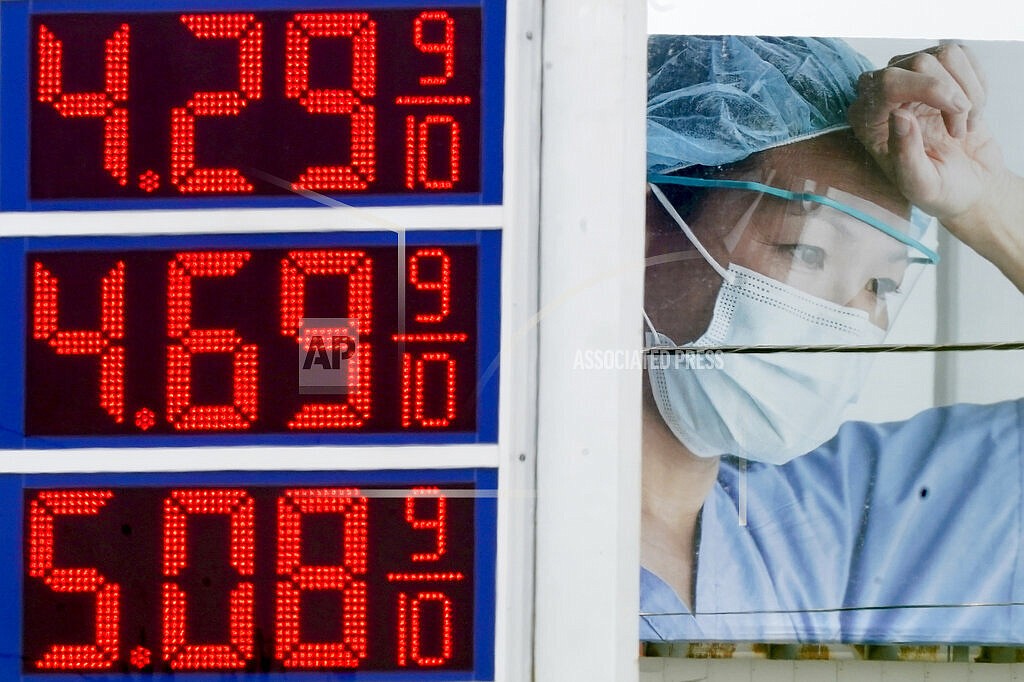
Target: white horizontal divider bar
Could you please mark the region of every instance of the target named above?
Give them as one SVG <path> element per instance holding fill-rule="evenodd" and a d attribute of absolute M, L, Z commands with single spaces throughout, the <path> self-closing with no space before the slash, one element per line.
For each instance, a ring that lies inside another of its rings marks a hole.
<path fill-rule="evenodd" d="M 375 470 L 421 468 L 487 468 L 499 466 L 499 450 L 496 444 L 485 445 L 395 446 L 326 446 L 292 447 L 268 446 L 134 448 L 97 448 L 0 451 L 0 473 L 193 471 L 266 470 Z"/>
<path fill-rule="evenodd" d="M 501 226 L 505 211 L 499 206 L 359 207 L 336 205 L 310 208 L 206 209 L 173 210 L 15 213 L 9 212 L 0 214 L 0 234 L 4 237 L 31 236 L 109 235 L 202 233 L 336 231 L 387 231 L 425 229 L 478 229 Z"/>

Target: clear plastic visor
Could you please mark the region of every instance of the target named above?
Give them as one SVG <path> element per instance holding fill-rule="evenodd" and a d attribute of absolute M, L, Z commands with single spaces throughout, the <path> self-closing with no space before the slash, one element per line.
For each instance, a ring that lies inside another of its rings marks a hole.
<path fill-rule="evenodd" d="M 873 202 L 832 187 L 821 187 L 809 180 L 797 180 L 794 187 L 784 188 L 743 181 L 653 176 L 649 180 L 656 185 L 663 183 L 710 187 L 688 220 L 695 233 L 690 240 L 714 238 L 719 249 L 724 246 L 730 261 L 816 297 L 844 307 L 863 311 L 874 325 L 887 331 L 896 319 L 903 304 L 925 266 L 938 261 L 938 256 L 919 241 L 927 226 L 911 223 L 909 205 L 905 217 Z"/>

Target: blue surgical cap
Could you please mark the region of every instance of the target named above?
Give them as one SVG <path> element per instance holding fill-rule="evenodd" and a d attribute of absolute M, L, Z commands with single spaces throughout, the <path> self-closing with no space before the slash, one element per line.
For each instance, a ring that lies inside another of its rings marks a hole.
<path fill-rule="evenodd" d="M 648 44 L 647 172 L 666 173 L 696 165 L 715 166 L 741 161 L 750 154 L 832 130 L 847 127 L 847 109 L 855 97 L 858 75 L 872 67 L 868 60 L 838 39 L 731 36 L 694 36 L 652 35 Z"/>

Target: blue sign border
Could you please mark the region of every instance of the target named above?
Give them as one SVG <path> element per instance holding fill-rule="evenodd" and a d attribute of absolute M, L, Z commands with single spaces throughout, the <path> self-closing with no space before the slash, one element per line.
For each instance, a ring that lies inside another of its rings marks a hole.
<path fill-rule="evenodd" d="M 497 522 L 497 469 L 475 469 L 358 471 L 354 472 L 206 472 L 70 474 L 0 474 L 0 550 L 9 560 L 0 562 L 0 591 L 8 616 L 0 620 L 0 679 L 27 682 L 62 682 L 82 678 L 97 682 L 157 681 L 187 678 L 191 682 L 237 682 L 241 680 L 258 680 L 262 682 L 385 682 L 407 680 L 428 681 L 494 680 L 495 637 Z M 388 485 L 399 486 L 461 484 L 470 482 L 479 493 L 475 499 L 475 558 L 474 669 L 467 672 L 420 671 L 394 672 L 353 671 L 330 673 L 189 673 L 185 674 L 103 673 L 74 674 L 22 673 L 20 653 L 22 648 L 21 621 L 24 570 L 22 492 L 24 488 L 59 487 L 209 486 L 218 485 L 244 486 L 273 485 Z"/>
<path fill-rule="evenodd" d="M 290 9 L 300 4 L 303 9 L 333 8 L 394 9 L 423 6 L 422 0 L 308 0 L 298 3 L 281 0 L 249 0 L 241 5 L 233 0 L 3 0 L 0 4 L 0 130 L 4 131 L 0 145 L 0 211 L 107 210 L 308 207 L 321 205 L 316 199 L 305 196 L 279 196 L 241 197 L 32 200 L 29 193 L 29 142 L 30 67 L 29 28 L 32 15 L 48 13 L 195 11 L 237 10 L 242 7 L 256 11 Z M 480 191 L 475 193 L 442 194 L 420 193 L 413 194 L 331 195 L 332 199 L 354 206 L 472 205 L 497 205 L 502 203 L 505 66 L 505 0 L 438 0 L 439 7 L 480 7 L 482 15 L 481 84 Z"/>
<path fill-rule="evenodd" d="M 281 446 L 342 445 L 346 446 L 497 443 L 498 424 L 501 287 L 501 230 L 419 230 L 402 232 L 406 246 L 429 245 L 476 245 L 478 250 L 477 319 L 477 428 L 476 432 L 434 433 L 323 433 L 83 436 L 25 436 L 25 339 L 28 320 L 26 252 L 200 248 L 261 248 L 315 246 L 397 246 L 398 232 L 341 232 L 65 237 L 0 238 L 0 321 L 0 351 L 7 360 L 0 363 L 0 428 L 0 449 L 20 450 L 65 448 L 276 445 Z"/>

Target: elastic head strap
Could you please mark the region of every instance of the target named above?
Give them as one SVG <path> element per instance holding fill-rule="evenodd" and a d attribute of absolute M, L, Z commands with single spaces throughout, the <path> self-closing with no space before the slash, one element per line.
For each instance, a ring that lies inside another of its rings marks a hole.
<path fill-rule="evenodd" d="M 684 234 L 710 266 L 729 284 L 733 284 L 735 280 L 735 274 L 729 271 L 716 261 L 702 244 L 687 224 L 678 213 L 672 204 L 657 185 L 650 183 L 650 187 L 655 197 L 682 230 Z"/>

